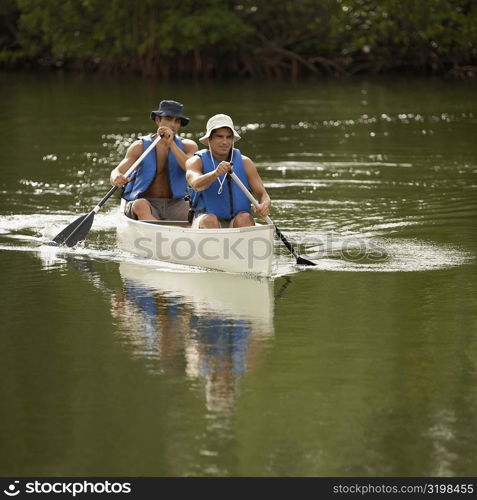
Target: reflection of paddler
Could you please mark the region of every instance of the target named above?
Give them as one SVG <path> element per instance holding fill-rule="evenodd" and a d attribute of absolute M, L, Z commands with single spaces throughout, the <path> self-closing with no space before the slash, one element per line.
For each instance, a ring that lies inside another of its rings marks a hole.
<path fill-rule="evenodd" d="M 271 325 L 273 317 L 273 281 L 228 273 L 216 272 L 177 272 L 165 271 L 145 266 L 123 262 L 119 266 L 121 277 L 132 281 L 138 285 L 159 291 L 170 296 L 181 296 L 198 312 L 204 312 L 211 311 L 222 316 L 248 318 L 254 321 L 260 321 L 262 326 Z"/>
<path fill-rule="evenodd" d="M 189 329 L 190 320 L 192 312 L 191 308 L 174 298 L 166 298 L 160 295 L 157 291 L 139 287 L 129 280 L 125 280 L 123 290 L 112 295 L 112 313 L 117 319 L 125 340 L 131 345 L 135 354 L 155 362 L 160 360 L 160 372 L 172 373 L 177 371 L 176 359 L 182 351 L 182 343 L 181 334 Z"/>
<path fill-rule="evenodd" d="M 264 336 L 272 334 L 271 319 L 271 282 L 254 280 L 223 273 L 179 273 L 159 271 L 142 266 L 122 263 L 119 269 L 124 282 L 123 292 L 116 295 L 114 310 L 121 322 L 123 334 L 130 338 L 135 354 L 160 362 L 154 370 L 171 373 L 185 370 L 186 376 L 203 381 L 208 409 L 212 411 L 230 411 L 234 405 L 239 377 L 252 368 L 263 347 Z M 255 306 L 247 311 L 242 301 L 239 314 L 224 307 L 226 300 L 224 293 L 229 286 L 235 286 L 234 292 L 247 293 L 251 302 L 259 302 L 262 308 L 259 317 Z M 235 285 L 230 282 L 231 277 L 235 281 Z"/>

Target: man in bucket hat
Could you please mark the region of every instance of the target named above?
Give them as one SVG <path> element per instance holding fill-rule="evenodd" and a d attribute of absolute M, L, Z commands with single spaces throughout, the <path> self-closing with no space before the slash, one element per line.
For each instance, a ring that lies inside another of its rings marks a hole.
<path fill-rule="evenodd" d="M 260 204 L 253 209 L 261 216 L 265 217 L 269 215 L 271 204 L 270 197 L 266 191 L 261 178 L 252 160 L 233 147 L 235 142 L 239 140 L 240 136 L 235 129 L 232 120 L 229 115 L 219 114 L 208 119 L 206 134 L 198 140 L 209 148 L 202 149 L 186 161 L 186 178 L 190 186 L 194 191 L 192 198 L 192 206 L 194 210 L 193 227 L 204 228 L 242 227 L 256 225 L 251 212 L 250 201 L 228 174 L 232 169 L 242 182 L 255 196 Z"/>
<path fill-rule="evenodd" d="M 151 112 L 151 118 L 157 126 L 157 131 L 155 135 L 142 136 L 129 147 L 124 158 L 111 173 L 110 179 L 113 186 L 124 187 L 122 196 L 127 202 L 125 209 L 125 214 L 133 219 L 146 220 L 163 219 L 187 221 L 190 203 L 184 201 L 187 185 L 185 179 L 185 161 L 196 152 L 198 148 L 195 142 L 190 140 L 181 138 L 178 134 L 181 126 L 186 126 L 190 120 L 183 113 L 183 105 L 177 101 L 169 100 L 162 100 L 158 109 Z M 158 134 L 161 138 L 151 153 L 145 157 L 134 173 L 128 178 L 123 175 L 141 155 L 153 141 Z"/>

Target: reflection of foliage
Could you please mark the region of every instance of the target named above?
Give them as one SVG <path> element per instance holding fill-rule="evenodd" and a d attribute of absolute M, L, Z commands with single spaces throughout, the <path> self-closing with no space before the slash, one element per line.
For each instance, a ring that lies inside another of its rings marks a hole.
<path fill-rule="evenodd" d="M 199 4 L 194 0 L 184 0 L 179 4 L 153 0 L 134 2 L 125 0 L 3 0 L 0 6 L 0 63 L 4 65 L 34 64 L 52 67 L 65 65 L 86 70 L 127 71 L 152 76 L 215 76 L 236 75 L 258 77 L 298 76 L 313 73 L 340 75 L 361 72 L 387 72 L 398 69 L 470 76 L 475 73 L 477 53 L 477 2 L 470 0 L 428 0 L 424 1 L 380 0 L 301 0 L 297 2 L 284 2 L 280 0 L 205 0 Z"/>

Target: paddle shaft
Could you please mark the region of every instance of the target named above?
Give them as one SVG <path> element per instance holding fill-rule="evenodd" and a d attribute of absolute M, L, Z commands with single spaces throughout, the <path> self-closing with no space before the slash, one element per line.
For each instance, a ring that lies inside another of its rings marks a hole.
<path fill-rule="evenodd" d="M 115 193 L 119 186 L 113 186 L 108 192 L 92 210 L 86 215 L 81 223 L 75 227 L 73 231 L 64 239 L 63 243 L 65 243 L 74 236 L 83 225 L 85 223 L 91 219 L 89 218 L 94 218 L 94 215 L 99 212 L 99 211 L 109 198 Z M 125 177 L 129 177 L 137 167 L 150 152 L 155 148 L 156 144 L 160 141 L 161 137 L 159 134 L 156 138 L 149 146 L 141 155 L 131 166 L 124 175 Z"/>
<path fill-rule="evenodd" d="M 288 249 L 296 259 L 297 261 L 302 259 L 297 252 L 293 246 L 285 237 L 270 217 L 268 216 L 264 217 L 264 219 L 267 223 L 273 225 L 276 233 Z M 251 202 L 254 206 L 258 206 L 259 204 L 258 200 L 253 196 L 240 179 L 234 172 L 228 173 Z"/>

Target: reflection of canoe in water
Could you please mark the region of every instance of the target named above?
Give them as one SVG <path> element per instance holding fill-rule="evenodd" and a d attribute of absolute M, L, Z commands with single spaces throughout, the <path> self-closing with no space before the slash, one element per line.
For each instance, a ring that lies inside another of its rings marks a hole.
<path fill-rule="evenodd" d="M 121 210 L 117 231 L 118 235 L 118 244 L 122 249 L 143 257 L 179 264 L 195 266 L 235 273 L 250 273 L 262 276 L 270 276 L 273 258 L 274 238 L 274 230 L 272 225 L 259 225 L 241 228 L 213 229 L 194 229 L 177 225 L 167 225 L 167 221 L 150 222 L 133 220 L 124 216 Z"/>
<path fill-rule="evenodd" d="M 172 297 L 182 296 L 185 302 L 190 303 L 198 313 L 212 312 L 222 316 L 241 317 L 266 323 L 271 322 L 273 317 L 273 281 L 266 279 L 262 279 L 227 273 L 215 272 L 175 272 L 165 271 L 141 265 L 122 262 L 119 267 L 122 278 L 143 287 L 154 290 Z"/>

